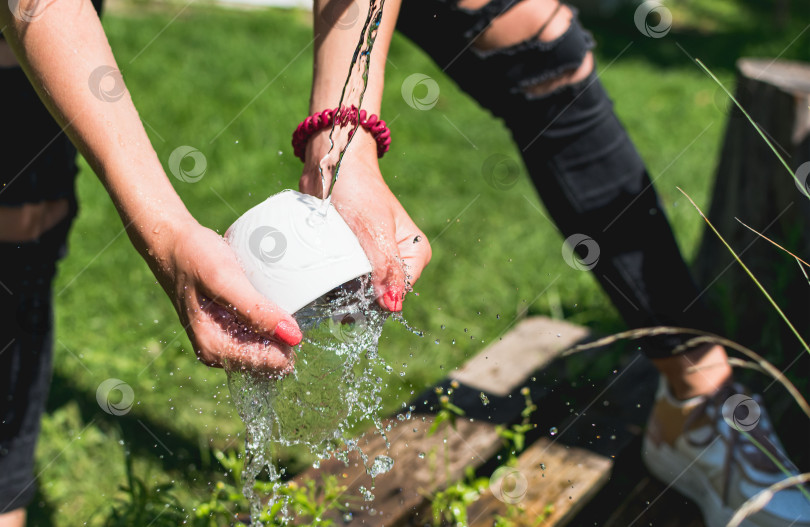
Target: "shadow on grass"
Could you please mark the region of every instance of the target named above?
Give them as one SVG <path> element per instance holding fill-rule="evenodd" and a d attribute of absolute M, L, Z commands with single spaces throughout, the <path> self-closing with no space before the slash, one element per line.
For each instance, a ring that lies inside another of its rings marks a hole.
<path fill-rule="evenodd" d="M 648 38 L 635 28 L 634 19 L 635 6 L 620 10 L 610 17 L 582 14 L 581 18 L 585 26 L 595 37 L 598 52 L 605 62 L 617 57 L 645 60 L 663 69 L 672 68 L 681 68 L 691 60 L 686 54 L 699 58 L 717 73 L 723 74 L 734 73 L 737 59 L 746 56 L 771 57 L 789 60 L 810 60 L 807 50 L 810 46 L 810 31 L 805 31 L 810 23 L 810 4 L 791 3 L 789 16 L 782 25 L 777 19 L 775 6 L 768 2 L 745 2 L 744 14 L 723 16 L 705 8 L 700 2 L 690 2 L 688 7 L 690 22 L 686 27 L 675 26 L 662 38 Z M 706 30 L 697 26 L 707 25 Z"/>
<path fill-rule="evenodd" d="M 133 455 L 152 458 L 160 462 L 164 470 L 180 473 L 184 478 L 189 471 L 210 471 L 212 463 L 208 454 L 210 446 L 201 442 L 201 438 L 176 429 L 169 428 L 155 421 L 136 408 L 126 414 L 118 416 L 108 414 L 101 409 L 96 399 L 95 391 L 90 392 L 74 382 L 70 378 L 55 372 L 52 381 L 46 411 L 52 413 L 68 402 L 74 402 L 78 406 L 83 423 L 93 422 L 105 432 L 120 430 L 122 437 L 126 438 L 128 447 Z"/>

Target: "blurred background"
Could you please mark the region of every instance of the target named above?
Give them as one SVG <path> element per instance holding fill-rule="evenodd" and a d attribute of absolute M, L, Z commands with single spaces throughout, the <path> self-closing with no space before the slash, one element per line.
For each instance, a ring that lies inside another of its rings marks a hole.
<path fill-rule="evenodd" d="M 211 453 L 242 449 L 244 427 L 229 401 L 225 374 L 198 363 L 168 299 L 129 243 L 112 204 L 83 160 L 79 186 L 81 208 L 55 288 L 57 311 L 54 379 L 37 455 L 41 489 L 30 510 L 32 525 L 101 525 L 108 521 L 111 503 L 125 495 L 128 458 L 132 473 L 150 487 L 174 481 L 174 494 L 188 508 L 206 499 L 228 471 Z M 394 369 L 383 390 L 386 409 L 394 410 L 486 346 L 522 317 L 540 314 L 588 326 L 604 335 L 625 329 L 617 314 L 590 274 L 572 269 L 561 258 L 562 240 L 529 184 L 517 150 L 503 125 L 469 99 L 413 44 L 396 34 L 390 50 L 382 115 L 392 129 L 392 149 L 380 162 L 387 183 L 431 241 L 434 259 L 403 306 L 405 320 L 425 334 L 421 338 L 389 320 L 379 352 Z M 195 218 L 220 234 L 247 209 L 284 188 L 296 188 L 301 166 L 290 145 L 292 130 L 308 113 L 312 56 L 312 17 L 305 4 L 260 5 L 111 0 L 102 19 L 120 67 L 153 144 L 165 166 L 174 149 L 188 144 L 205 155 L 205 174 L 193 181 L 171 180 Z M 731 101 L 690 58 L 700 58 L 731 90 L 737 59 L 744 56 L 810 60 L 810 3 L 785 0 L 683 0 L 667 4 L 674 20 L 668 38 L 647 38 L 639 32 L 632 17 L 637 3 L 617 0 L 581 0 L 583 21 L 596 37 L 597 67 L 623 121 L 647 163 L 686 258 L 694 259 L 705 223 L 675 187 L 680 187 L 707 209 Z M 108 378 L 119 379 L 131 387 L 135 403 L 125 415 L 109 415 L 96 402 L 97 387 Z M 441 90 L 434 107 L 420 111 L 403 98 L 402 83 L 416 72 L 430 77 Z M 620 346 L 571 374 L 586 379 L 608 376 L 625 347 Z M 494 185 L 484 163 L 496 155 L 509 160 L 517 173 Z M 797 343 L 772 343 L 757 350 L 779 365 L 797 353 Z M 282 463 L 293 474 L 312 462 L 302 452 L 281 451 Z M 807 364 L 789 373 L 807 395 Z M 804 331 L 808 321 L 794 321 Z M 733 319 L 733 310 L 718 315 Z"/>

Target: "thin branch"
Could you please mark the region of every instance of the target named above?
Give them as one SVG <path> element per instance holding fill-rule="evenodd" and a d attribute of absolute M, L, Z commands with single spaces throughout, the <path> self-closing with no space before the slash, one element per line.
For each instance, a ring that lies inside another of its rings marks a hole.
<path fill-rule="evenodd" d="M 779 306 L 750 270 L 742 261 L 736 253 L 717 230 L 690 196 L 679 187 L 676 187 L 693 205 L 714 233 L 731 253 L 735 259 L 754 282 L 788 326 L 807 352 L 810 353 L 810 347 L 793 325 Z"/>
<path fill-rule="evenodd" d="M 776 493 L 782 490 L 805 483 L 810 481 L 810 473 L 803 473 L 787 478 L 776 483 L 761 491 L 745 502 L 735 513 L 729 521 L 726 527 L 739 527 L 745 519 L 759 511 L 767 505 Z"/>
<path fill-rule="evenodd" d="M 743 222 L 739 218 L 735 217 L 735 219 L 742 225 L 772 244 L 793 257 L 799 262 L 810 268 L 810 264 L 805 261 L 790 251 L 780 245 L 763 234 L 754 229 Z"/>
<path fill-rule="evenodd" d="M 644 328 L 630 330 L 602 338 L 595 341 L 579 345 L 562 352 L 561 356 L 567 356 L 584 350 L 602 347 L 620 340 L 633 340 L 650 336 L 679 334 L 696 336 L 674 350 L 673 353 L 677 353 L 704 343 L 718 344 L 741 353 L 754 361 L 769 375 L 781 384 L 789 393 L 803 412 L 810 418 L 810 406 L 792 382 L 781 372 L 769 362 L 757 353 L 742 345 L 730 340 L 712 333 L 695 329 L 663 326 Z"/>

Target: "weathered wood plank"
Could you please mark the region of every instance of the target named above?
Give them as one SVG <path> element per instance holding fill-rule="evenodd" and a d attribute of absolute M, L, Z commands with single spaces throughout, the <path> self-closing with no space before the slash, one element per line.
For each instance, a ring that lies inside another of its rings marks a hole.
<path fill-rule="evenodd" d="M 388 473 L 377 476 L 374 481 L 367 473 L 365 466 L 357 453 L 350 454 L 349 467 L 333 458 L 321 464 L 320 470 L 307 471 L 305 478 L 317 477 L 318 472 L 338 475 L 341 483 L 349 487 L 347 496 L 360 496 L 360 486 L 371 489 L 375 497 L 374 502 L 365 502 L 354 499 L 349 501 L 353 525 L 384 525 L 390 527 L 402 524 L 426 500 L 426 496 L 448 484 L 447 475 L 453 482 L 461 476 L 467 466 L 479 467 L 494 454 L 501 446 L 492 424 L 459 418 L 455 429 L 444 427 L 431 436 L 426 433 L 433 422 L 433 416 L 420 415 L 407 422 L 400 422 L 398 427 L 388 434 L 391 445 L 390 450 L 386 450 L 384 440 L 378 434 L 367 434 L 361 447 L 371 461 L 377 455 L 386 455 L 395 460 L 393 469 Z M 329 516 L 337 520 L 345 514 L 335 512 Z"/>
<path fill-rule="evenodd" d="M 449 377 L 471 387 L 500 396 L 506 396 L 524 383 L 531 374 L 545 366 L 558 356 L 559 352 L 570 347 L 579 342 L 588 338 L 589 333 L 588 329 L 565 322 L 544 317 L 531 317 L 523 320 L 499 340 L 489 346 L 458 369 L 450 373 Z"/>
<path fill-rule="evenodd" d="M 490 486 L 498 495 L 488 492 L 469 508 L 470 527 L 491 527 L 495 515 L 507 516 L 510 502 L 512 509 L 520 507 L 520 513 L 512 518 L 517 526 L 535 527 L 540 526 L 562 526 L 567 524 L 609 478 L 613 463 L 611 459 L 577 447 L 569 447 L 545 437 L 537 441 L 519 456 L 515 471 L 502 480 L 501 486 L 496 483 Z"/>

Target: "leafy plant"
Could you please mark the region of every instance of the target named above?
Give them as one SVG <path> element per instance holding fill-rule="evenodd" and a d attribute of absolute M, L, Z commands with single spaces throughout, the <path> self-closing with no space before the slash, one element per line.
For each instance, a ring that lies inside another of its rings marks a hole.
<path fill-rule="evenodd" d="M 208 498 L 198 503 L 182 503 L 174 491 L 174 483 L 160 483 L 151 486 L 135 475 L 131 456 L 126 457 L 127 484 L 120 487 L 124 493 L 106 512 L 101 524 L 106 527 L 130 527 L 134 525 L 148 525 L 152 527 L 174 527 L 181 524 L 197 527 L 219 527 L 233 524 L 246 515 L 250 507 L 242 491 L 242 471 L 244 463 L 244 452 L 234 450 L 226 452 L 215 450 L 214 455 L 226 471 L 227 480 L 214 482 Z M 330 527 L 335 523 L 324 516 L 332 509 L 342 510 L 345 499 L 341 499 L 348 487 L 339 484 L 336 475 L 324 475 L 321 481 L 307 480 L 301 485 L 294 481 L 284 483 L 257 481 L 254 487 L 258 494 L 268 496 L 273 495 L 277 498 L 272 505 L 265 506 L 259 518 L 266 526 L 280 526 L 288 524 L 283 509 L 286 504 L 292 511 L 296 519 L 306 521 L 309 526 Z"/>
<path fill-rule="evenodd" d="M 440 408 L 432 424 L 427 433 L 428 436 L 435 434 L 443 423 L 448 422 L 454 430 L 456 426 L 456 418 L 464 416 L 465 414 L 464 410 L 452 403 L 451 399 L 454 389 L 457 389 L 459 385 L 457 381 L 451 381 L 451 387 L 447 390 L 447 394 L 443 394 L 444 390 L 442 387 L 436 387 L 435 394 L 440 395 L 439 400 Z"/>
<path fill-rule="evenodd" d="M 437 527 L 447 524 L 463 527 L 468 525 L 468 508 L 480 498 L 490 485 L 490 478 L 476 476 L 473 467 L 469 466 L 465 470 L 464 478 L 429 496 L 430 500 L 433 525 Z M 525 406 L 521 413 L 522 421 L 508 427 L 500 425 L 496 427 L 496 432 L 503 440 L 507 455 L 505 460 L 500 466 L 516 466 L 518 454 L 525 449 L 527 433 L 537 426 L 530 422 L 532 414 L 538 409 L 531 399 L 530 390 L 525 386 L 520 392 L 524 399 Z M 454 389 L 458 389 L 458 383 L 454 380 L 446 394 L 439 398 L 440 409 L 427 435 L 437 432 L 443 423 L 455 427 L 455 418 L 465 415 L 464 410 L 453 404 L 451 398 Z M 509 527 L 515 524 L 517 519 L 524 515 L 524 510 L 519 504 L 507 504 L 506 514 L 494 517 L 495 527 Z M 535 525 L 538 525 L 553 512 L 553 507 L 549 505 L 544 509 L 544 513 L 537 519 Z M 449 477 L 448 443 L 444 441 L 445 457 L 445 468 Z M 443 388 L 436 388 L 436 394 L 442 394 Z"/>
<path fill-rule="evenodd" d="M 127 483 L 121 486 L 121 490 L 125 493 L 125 497 L 117 498 L 102 523 L 105 527 L 130 527 L 134 525 L 147 525 L 155 527 L 173 527 L 182 523 L 186 518 L 183 507 L 172 493 L 173 483 L 166 483 L 150 486 L 134 474 L 132 457 L 126 454 L 125 458 Z"/>
<path fill-rule="evenodd" d="M 331 510 L 343 510 L 344 506 L 340 500 L 345 498 L 346 486 L 338 484 L 338 478 L 333 475 L 324 475 L 319 483 L 308 478 L 302 486 L 294 481 L 290 481 L 276 489 L 276 496 L 280 498 L 270 508 L 266 508 L 259 518 L 268 525 L 277 526 L 286 525 L 287 521 L 282 510 L 285 504 L 292 508 L 295 518 L 300 521 L 306 521 L 306 525 L 317 527 L 329 527 L 335 524 L 332 519 L 326 518 L 326 514 Z M 269 494 L 273 489 L 273 483 L 262 482 L 257 484 L 257 490 Z"/>
<path fill-rule="evenodd" d="M 536 428 L 536 424 L 530 422 L 531 415 L 537 410 L 537 406 L 532 401 L 529 388 L 524 386 L 520 392 L 524 399 L 524 408 L 521 412 L 522 421 L 509 427 L 501 425 L 496 426 L 496 433 L 503 439 L 509 455 L 506 464 L 511 465 L 516 462 L 517 455 L 525 449 L 525 437 L 528 432 Z"/>
<path fill-rule="evenodd" d="M 431 508 L 433 525 L 439 527 L 445 522 L 457 526 L 464 526 L 468 525 L 467 513 L 468 507 L 477 501 L 489 486 L 489 478 L 483 477 L 476 477 L 472 467 L 468 466 L 465 470 L 465 477 L 461 480 L 441 491 L 436 492 L 431 498 Z"/>

